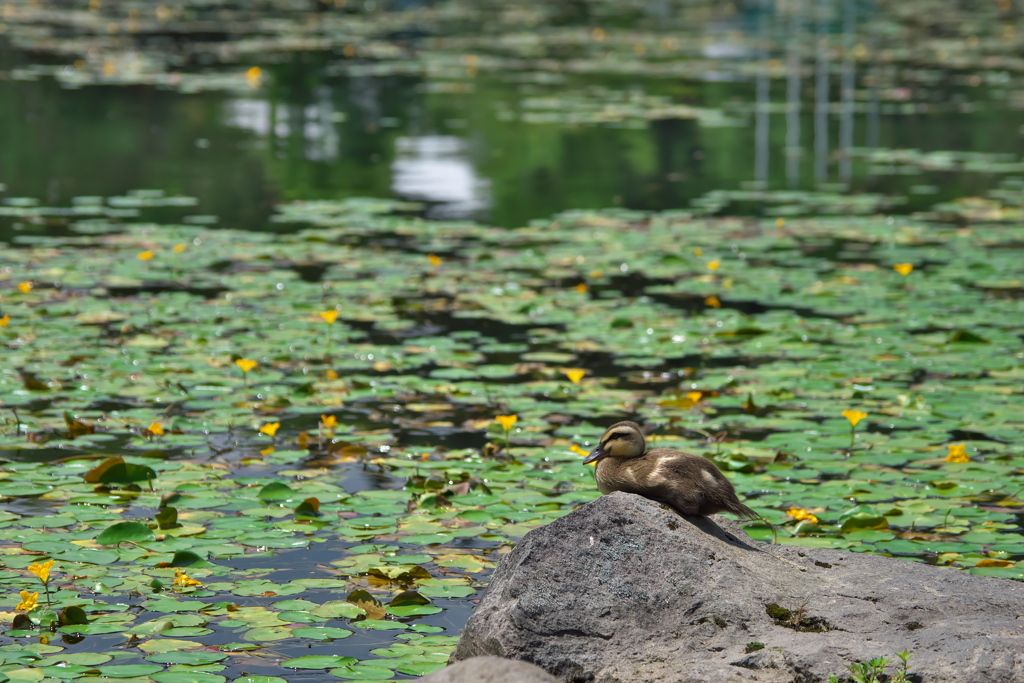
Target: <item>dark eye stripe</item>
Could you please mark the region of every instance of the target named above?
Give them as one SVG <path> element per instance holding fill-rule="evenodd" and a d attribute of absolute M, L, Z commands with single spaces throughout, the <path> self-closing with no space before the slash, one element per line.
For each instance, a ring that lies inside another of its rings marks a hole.
<path fill-rule="evenodd" d="M 606 440 L 610 440 L 618 438 L 627 438 L 630 436 L 630 432 L 615 432 L 610 435 Z"/>

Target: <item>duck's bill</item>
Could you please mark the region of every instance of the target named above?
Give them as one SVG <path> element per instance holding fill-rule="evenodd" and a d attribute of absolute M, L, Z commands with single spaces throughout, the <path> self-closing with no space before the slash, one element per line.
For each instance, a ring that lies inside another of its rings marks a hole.
<path fill-rule="evenodd" d="M 600 445 L 589 454 L 583 462 L 583 464 L 590 464 L 595 462 L 608 454 Z"/>

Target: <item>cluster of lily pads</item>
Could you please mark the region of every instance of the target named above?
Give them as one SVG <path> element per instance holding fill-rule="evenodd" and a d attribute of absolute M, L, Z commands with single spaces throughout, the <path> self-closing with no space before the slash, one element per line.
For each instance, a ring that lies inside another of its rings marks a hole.
<path fill-rule="evenodd" d="M 4 676 L 32 681 L 101 677 L 165 683 L 287 680 L 293 671 L 322 670 L 346 680 L 403 678 L 440 667 L 495 562 L 520 536 L 596 497 L 590 468 L 580 463 L 604 428 L 620 418 L 640 421 L 656 445 L 675 445 L 710 457 L 726 472 L 747 504 L 780 528 L 780 542 L 887 554 L 1011 578 L 1024 578 L 1022 409 L 1022 230 L 1018 224 L 857 216 L 796 219 L 706 218 L 688 212 L 570 211 L 516 230 L 415 218 L 409 205 L 383 200 L 293 202 L 279 206 L 275 234 L 143 221 L 147 207 L 191 203 L 145 190 L 98 203 L 82 215 L 22 199 L 6 200 L 5 214 L 63 216 L 68 235 L 20 235 L 0 258 L 0 337 L 6 361 L 0 369 L 0 537 Z M 108 209 L 129 203 L 140 213 L 132 224 Z M 1010 184 L 998 201 L 1020 208 Z M 747 527 L 755 538 L 771 538 L 766 524 Z"/>
<path fill-rule="evenodd" d="M 835 68 L 854 68 L 858 82 L 854 99 L 886 103 L 886 113 L 915 115 L 928 111 L 967 111 L 989 96 L 1015 107 L 1020 97 L 1021 65 L 1014 57 L 1024 39 L 1024 28 L 1010 6 L 959 9 L 938 0 L 916 0 L 910 7 L 882 5 L 859 11 L 849 4 L 833 3 L 816 17 L 808 9 L 667 2 L 655 8 L 646 3 L 592 0 L 564 5 L 527 0 L 509 8 L 450 1 L 418 5 L 345 2 L 296 3 L 283 0 L 227 8 L 204 0 L 138 6 L 96 1 L 72 9 L 47 0 L 11 0 L 0 15 L 0 36 L 19 51 L 57 57 L 12 70 L 15 78 L 53 77 L 66 86 L 142 84 L 188 92 L 207 90 L 247 91 L 273 82 L 272 64 L 289 61 L 297 52 L 329 55 L 328 72 L 355 76 L 412 75 L 425 77 L 427 88 L 471 87 L 477 75 L 549 83 L 565 76 L 640 77 L 689 82 L 747 80 L 762 75 L 778 81 L 790 75 L 794 55 L 807 64 L 826 58 Z M 575 122 L 607 123 L 620 117 L 640 121 L 660 116 L 694 118 L 720 126 L 730 121 L 717 110 L 652 99 L 610 111 L 593 111 L 570 95 L 562 106 Z"/>

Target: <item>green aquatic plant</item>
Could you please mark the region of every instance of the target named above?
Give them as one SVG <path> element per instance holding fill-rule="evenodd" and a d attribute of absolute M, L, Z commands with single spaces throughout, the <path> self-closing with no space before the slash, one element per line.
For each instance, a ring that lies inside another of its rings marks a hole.
<path fill-rule="evenodd" d="M 850 672 L 853 683 L 906 683 L 909 670 L 909 660 L 913 655 L 907 650 L 896 654 L 900 661 L 900 668 L 891 678 L 885 673 L 891 659 L 878 657 L 868 661 L 851 663 L 847 668 Z M 840 679 L 833 675 L 829 675 L 829 683 L 840 683 Z"/>
<path fill-rule="evenodd" d="M 778 542 L 882 553 L 992 576 L 1024 577 L 1013 473 L 1024 465 L 1017 441 L 1020 428 L 1019 300 L 1000 292 L 983 262 L 1012 279 L 1020 272 L 1021 230 L 910 222 L 901 234 L 900 260 L 930 264 L 913 275 L 930 296 L 908 298 L 872 274 L 889 262 L 888 226 L 856 217 L 784 221 L 784 239 L 775 220 L 746 222 L 734 239 L 745 265 L 730 267 L 729 295 L 714 309 L 704 299 L 726 288 L 698 257 L 683 270 L 677 259 L 720 248 L 712 236 L 736 229 L 733 220 L 612 210 L 570 212 L 513 232 L 470 223 L 425 223 L 378 199 L 281 205 L 295 232 L 275 235 L 195 225 L 100 225 L 16 245 L 3 311 L 13 318 L 0 332 L 8 361 L 0 371 L 1 535 L 14 549 L 0 578 L 14 610 L 30 563 L 54 561 L 62 580 L 49 588 L 58 635 L 86 639 L 70 654 L 55 637 L 39 657 L 82 656 L 83 667 L 120 667 L 161 683 L 165 642 L 173 641 L 184 659 L 225 655 L 193 675 L 237 677 L 254 645 L 268 642 L 287 659 L 342 655 L 314 650 L 345 638 L 346 660 L 301 660 L 351 678 L 424 671 L 443 665 L 463 620 L 500 556 L 523 535 L 597 497 L 592 470 L 581 462 L 604 427 L 623 419 L 645 419 L 658 445 L 711 456 L 744 501 L 770 524 L 793 530 Z M 332 323 L 329 359 L 322 324 L 324 281 L 348 304 Z M 836 422 L 837 404 L 874 416 L 846 456 L 850 424 Z M 35 638 L 42 606 L 9 631 L 11 652 Z M 102 644 L 105 633 L 132 641 L 131 658 Z M 500 274 L 478 265 L 498 255 L 518 266 Z M 412 248 L 381 253 L 375 245 L 396 235 Z M 835 260 L 814 246 L 838 241 L 847 260 Z M 972 455 L 967 463 L 946 462 L 950 442 Z M 801 628 L 821 627 L 796 610 L 783 620 Z M 197 241 L 185 260 L 172 258 L 173 246 Z M 71 607 L 82 609 L 85 621 L 59 623 Z M 751 538 L 770 540 L 768 526 L 747 526 Z M 175 587 L 176 571 L 201 584 Z M 438 267 L 422 255 L 445 248 Z M 24 295 L 15 284 L 29 280 L 39 285 Z M 134 257 L 146 248 L 158 255 L 147 262 Z M 586 278 L 588 293 L 565 286 Z M 574 385 L 567 370 L 587 371 Z M 622 278 L 623 252 L 633 276 Z M 59 275 L 62 288 L 41 286 Z M 143 610 L 121 610 L 129 598 Z"/>

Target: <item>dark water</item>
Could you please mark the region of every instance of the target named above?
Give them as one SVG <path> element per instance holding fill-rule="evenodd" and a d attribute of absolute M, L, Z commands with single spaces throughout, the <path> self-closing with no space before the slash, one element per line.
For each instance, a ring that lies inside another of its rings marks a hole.
<path fill-rule="evenodd" d="M 60 59 L 3 49 L 0 84 L 0 197 L 33 197 L 48 205 L 68 205 L 76 195 L 111 196 L 146 187 L 199 198 L 197 213 L 216 215 L 224 226 L 263 229 L 274 204 L 285 200 L 377 196 L 424 200 L 432 217 L 472 218 L 512 227 L 565 209 L 622 206 L 640 209 L 684 208 L 709 191 L 756 187 L 886 194 L 906 198 L 899 211 L 921 210 L 942 199 L 982 193 L 996 184 L 1000 176 L 979 169 L 890 174 L 851 152 L 851 148 L 946 150 L 1019 155 L 1021 115 L 1007 106 L 997 88 L 969 85 L 971 78 L 944 75 L 924 84 L 904 82 L 901 68 L 787 53 L 789 31 L 804 38 L 850 30 L 829 39 L 871 49 L 870 6 L 833 6 L 833 20 L 821 26 L 808 19 L 794 29 L 791 19 L 767 10 L 738 12 L 728 24 L 707 25 L 704 52 L 726 68 L 681 79 L 561 73 L 551 84 L 513 74 L 479 72 L 462 92 L 436 92 L 425 76 L 340 76 L 335 53 L 299 52 L 265 68 L 271 84 L 243 95 L 221 92 L 182 94 L 149 86 L 92 85 L 69 90 L 47 76 L 30 81 L 9 78 L 18 66 Z M 738 124 L 718 128 L 682 118 L 632 122 L 631 127 L 581 123 L 529 123 L 519 120 L 526 99 L 586 93 L 600 101 L 599 89 L 667 97 L 671 102 L 719 109 Z M 775 60 L 771 78 L 745 72 L 745 67 Z M 47 225 L 14 225 L 4 217 L 0 230 L 47 230 Z M 759 206 L 733 205 L 730 211 L 758 213 Z"/>

